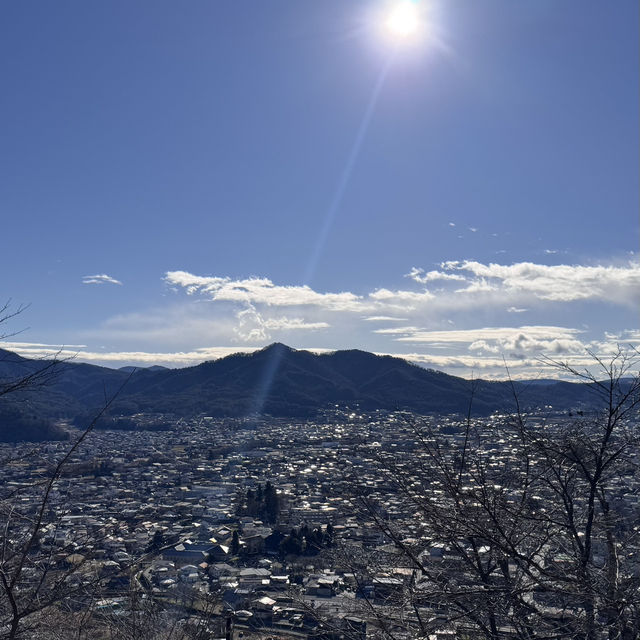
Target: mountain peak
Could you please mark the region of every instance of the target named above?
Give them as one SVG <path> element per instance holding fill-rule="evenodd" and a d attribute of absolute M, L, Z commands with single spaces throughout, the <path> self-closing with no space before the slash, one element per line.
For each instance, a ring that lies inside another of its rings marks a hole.
<path fill-rule="evenodd" d="M 296 350 L 282 343 L 278 342 L 274 342 L 264 347 L 260 352 L 277 352 L 288 353 Z"/>

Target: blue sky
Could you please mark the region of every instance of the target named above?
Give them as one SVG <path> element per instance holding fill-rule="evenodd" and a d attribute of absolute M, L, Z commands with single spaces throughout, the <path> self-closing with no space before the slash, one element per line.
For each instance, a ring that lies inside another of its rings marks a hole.
<path fill-rule="evenodd" d="M 4 330 L 29 329 L 4 343 L 28 356 L 61 346 L 81 359 L 111 366 L 158 363 L 181 366 L 279 340 L 297 348 L 355 348 L 404 355 L 425 365 L 461 375 L 501 376 L 505 358 L 517 376 L 538 375 L 541 353 L 589 364 L 584 348 L 605 355 L 619 342 L 640 345 L 639 318 L 638 5 L 635 0 L 599 1 L 421 0 L 414 2 L 421 19 L 420 31 L 405 41 L 389 35 L 385 22 L 396 0 L 269 0 L 265 2 L 32 1 L 0 6 L 0 125 L 1 295 L 29 307 Z"/>

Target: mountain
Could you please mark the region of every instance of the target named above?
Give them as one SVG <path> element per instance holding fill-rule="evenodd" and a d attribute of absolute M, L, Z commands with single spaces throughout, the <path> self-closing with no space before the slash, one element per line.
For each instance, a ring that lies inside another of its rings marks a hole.
<path fill-rule="evenodd" d="M 249 354 L 237 354 L 193 367 L 165 372 L 142 378 L 135 374 L 125 389 L 122 398 L 124 403 L 134 403 L 143 411 L 161 411 L 184 415 L 205 414 L 217 416 L 262 413 L 278 416 L 310 416 L 325 408 L 357 404 L 364 410 L 399 408 L 422 412 L 446 412 L 467 411 L 470 389 L 468 381 L 413 365 L 401 359 L 354 350 L 317 355 L 306 351 L 298 351 L 277 343 L 260 351 Z M 502 388 L 486 382 L 485 395 L 478 403 L 478 410 L 486 413 L 503 404 L 506 398 Z"/>
<path fill-rule="evenodd" d="M 187 417 L 196 415 L 241 416 L 264 414 L 275 416 L 313 416 L 323 409 L 357 405 L 365 411 L 402 409 L 419 413 L 467 413 L 473 385 L 467 380 L 414 365 L 400 358 L 375 355 L 361 350 L 348 350 L 318 355 L 276 343 L 252 354 L 237 354 L 183 369 L 168 369 L 161 367 L 112 369 L 68 361 L 51 366 L 50 378 L 37 388 L 0 397 L 0 439 L 4 439 L 19 414 L 49 426 L 53 419 L 81 417 L 80 423 L 86 423 L 113 393 L 118 393 L 110 414 L 129 416 L 139 412 L 172 414 Z M 588 385 L 545 380 L 546 384 L 514 383 L 522 408 L 550 405 L 565 409 L 590 401 Z M 508 412 L 514 409 L 513 389 L 510 383 L 476 380 L 473 398 L 473 414 L 485 415 L 495 411 Z M 31 360 L 0 350 L 0 393 L 3 382 L 30 375 L 49 365 L 48 361 Z"/>
<path fill-rule="evenodd" d="M 86 410 L 88 406 L 96 406 L 103 404 L 105 395 L 113 394 L 127 378 L 126 374 L 109 369 L 83 363 L 24 358 L 12 352 L 0 349 L 0 441 L 36 440 L 65 438 L 67 434 L 52 423 L 57 419 L 73 417 Z"/>
<path fill-rule="evenodd" d="M 126 366 L 120 367 L 116 370 L 126 373 L 132 373 L 141 369 L 144 369 L 150 371 L 162 371 L 169 370 L 169 368 L 159 365 L 151 365 L 153 366 L 146 367 Z"/>

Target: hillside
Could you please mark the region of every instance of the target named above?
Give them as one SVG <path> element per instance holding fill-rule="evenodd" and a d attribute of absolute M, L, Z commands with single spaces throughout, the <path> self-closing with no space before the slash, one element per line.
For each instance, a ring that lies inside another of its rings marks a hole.
<path fill-rule="evenodd" d="M 58 418 L 88 417 L 104 403 L 104 398 L 120 390 L 111 414 L 130 415 L 140 412 L 164 413 L 187 417 L 196 415 L 237 416 L 264 414 L 275 416 L 312 416 L 327 408 L 358 405 L 363 410 L 406 410 L 418 413 L 467 413 L 471 394 L 471 384 L 468 380 L 420 367 L 399 358 L 376 355 L 356 349 L 318 355 L 277 343 L 251 354 L 237 354 L 184 369 L 146 368 L 133 371 L 129 368 L 115 370 L 83 363 L 63 362 L 53 366 L 41 387 L 0 397 L 0 440 L 20 439 L 21 423 L 29 426 L 29 438 L 34 440 L 34 424 L 41 422 L 43 438 L 51 435 L 51 422 Z M 515 383 L 522 407 L 532 408 L 550 404 L 564 409 L 590 400 L 588 385 L 551 381 L 543 385 Z M 480 415 L 514 410 L 513 391 L 509 383 L 478 380 L 474 397 L 473 414 Z M 32 375 L 48 365 L 46 361 L 26 359 L 7 351 L 0 351 L 0 388 L 16 378 Z"/>

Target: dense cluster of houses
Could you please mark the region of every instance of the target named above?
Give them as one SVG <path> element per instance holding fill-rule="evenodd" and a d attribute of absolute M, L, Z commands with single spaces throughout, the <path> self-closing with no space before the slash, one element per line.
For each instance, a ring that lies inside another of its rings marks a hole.
<path fill-rule="evenodd" d="M 379 451 L 407 450 L 406 465 L 415 464 L 414 433 L 401 417 L 392 413 L 365 414 L 337 409 L 314 421 L 200 418 L 192 421 L 178 420 L 174 429 L 163 431 L 94 431 L 69 462 L 48 498 L 47 519 L 38 535 L 38 552 L 46 551 L 64 567 L 78 567 L 74 580 L 98 575 L 102 608 L 126 609 L 126 594 L 133 589 L 210 623 L 211 637 L 272 637 L 276 638 L 337 637 L 364 638 L 384 620 L 392 626 L 395 618 L 413 614 L 391 610 L 391 603 L 417 578 L 414 570 L 372 518 L 358 509 L 352 486 L 378 495 L 386 519 L 406 516 L 403 500 L 385 489 L 376 461 Z M 39 448 L 37 456 L 29 455 L 32 444 L 4 445 L 0 455 L 9 462 L 0 468 L 0 484 L 16 496 L 18 507 L 27 510 L 41 501 L 42 485 L 33 480 L 47 475 L 69 446 L 66 442 L 50 442 Z M 246 491 L 261 490 L 269 481 L 279 495 L 277 521 L 269 523 L 245 512 Z M 442 544 L 427 541 L 417 521 L 406 537 L 423 535 L 422 559 L 432 564 L 456 560 Z M 625 508 L 638 512 L 637 479 L 620 478 L 620 486 L 628 498 Z M 300 541 L 295 554 L 283 542 L 296 531 Z M 496 443 L 494 458 L 510 454 L 509 442 Z M 439 640 L 453 636 L 445 624 L 431 636 Z M 441 426 L 457 426 L 459 417 L 440 417 Z M 428 614 L 431 619 L 445 613 L 434 603 Z M 325 543 L 313 545 L 310 530 Z"/>

